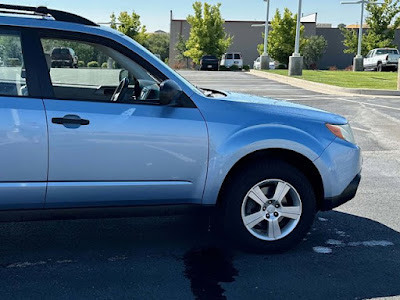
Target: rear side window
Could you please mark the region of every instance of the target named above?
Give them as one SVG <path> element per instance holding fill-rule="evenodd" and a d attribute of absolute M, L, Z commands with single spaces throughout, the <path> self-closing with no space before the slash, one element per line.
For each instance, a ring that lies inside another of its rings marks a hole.
<path fill-rule="evenodd" d="M 241 55 L 239 54 L 234 54 L 234 59 L 241 59 Z"/>
<path fill-rule="evenodd" d="M 29 96 L 28 88 L 26 82 L 26 74 L 24 66 L 23 56 L 21 44 L 21 38 L 19 34 L 15 33 L 10 34 L 0 31 L 0 96 Z"/>

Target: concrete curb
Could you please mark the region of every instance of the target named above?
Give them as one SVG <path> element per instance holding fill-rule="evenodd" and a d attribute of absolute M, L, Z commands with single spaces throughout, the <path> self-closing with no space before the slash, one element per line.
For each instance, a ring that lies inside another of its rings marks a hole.
<path fill-rule="evenodd" d="M 251 70 L 250 73 L 256 76 L 265 78 L 276 81 L 281 83 L 285 83 L 293 86 L 305 89 L 312 91 L 326 94 L 347 95 L 351 94 L 352 95 L 375 96 L 400 96 L 400 91 L 388 90 L 364 89 L 360 89 L 346 88 L 329 85 L 305 80 L 266 72 L 255 70 Z"/>

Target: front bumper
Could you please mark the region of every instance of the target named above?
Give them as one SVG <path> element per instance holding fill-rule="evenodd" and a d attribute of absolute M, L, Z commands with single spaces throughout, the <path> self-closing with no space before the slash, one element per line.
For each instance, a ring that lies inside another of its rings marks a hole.
<path fill-rule="evenodd" d="M 337 207 L 349 201 L 354 198 L 357 192 L 359 184 L 361 180 L 361 173 L 359 173 L 351 182 L 348 186 L 343 192 L 343 193 L 337 196 L 329 198 L 325 198 L 322 204 L 320 209 L 323 211 L 327 211 Z"/>

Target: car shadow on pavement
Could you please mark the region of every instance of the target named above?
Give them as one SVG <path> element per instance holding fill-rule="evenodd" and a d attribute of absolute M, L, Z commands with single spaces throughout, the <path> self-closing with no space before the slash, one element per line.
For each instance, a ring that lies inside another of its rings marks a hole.
<path fill-rule="evenodd" d="M 3 299 L 25 298 L 35 292 L 38 298 L 80 298 L 85 297 L 101 299 L 112 298 L 163 298 L 188 299 L 192 298 L 203 299 L 285 299 L 289 298 L 310 299 L 362 299 L 400 295 L 400 234 L 378 222 L 336 211 L 318 214 L 315 225 L 306 239 L 296 248 L 286 253 L 275 255 L 257 255 L 222 248 L 224 241 L 208 230 L 208 218 L 192 216 L 177 216 L 117 219 L 11 223 L 0 224 L 0 291 Z"/>

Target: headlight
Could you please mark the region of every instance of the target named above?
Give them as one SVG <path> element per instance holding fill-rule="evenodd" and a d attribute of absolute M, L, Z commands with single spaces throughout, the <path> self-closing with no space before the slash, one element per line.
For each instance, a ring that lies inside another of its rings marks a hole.
<path fill-rule="evenodd" d="M 326 126 L 333 134 L 339 138 L 347 141 L 351 143 L 355 144 L 355 139 L 351 128 L 349 124 L 342 125 L 338 125 L 326 124 Z"/>

